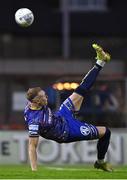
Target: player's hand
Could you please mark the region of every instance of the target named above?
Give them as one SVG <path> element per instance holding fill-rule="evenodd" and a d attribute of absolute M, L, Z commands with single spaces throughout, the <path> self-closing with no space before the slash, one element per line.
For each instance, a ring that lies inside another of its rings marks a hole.
<path fill-rule="evenodd" d="M 37 171 L 37 167 L 36 169 L 32 169 L 33 172 Z"/>

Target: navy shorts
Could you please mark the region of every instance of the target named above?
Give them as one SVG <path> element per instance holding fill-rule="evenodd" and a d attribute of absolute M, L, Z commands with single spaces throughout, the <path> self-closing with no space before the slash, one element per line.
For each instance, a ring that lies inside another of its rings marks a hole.
<path fill-rule="evenodd" d="M 61 116 L 67 121 L 69 133 L 68 134 L 68 138 L 67 136 L 66 142 L 71 142 L 84 140 L 88 140 L 97 139 L 99 138 L 99 134 L 97 129 L 96 126 L 94 126 L 85 122 L 83 122 L 79 120 L 74 117 L 74 106 L 70 98 L 69 98 L 65 100 L 60 107 L 59 111 L 58 112 L 59 115 Z"/>

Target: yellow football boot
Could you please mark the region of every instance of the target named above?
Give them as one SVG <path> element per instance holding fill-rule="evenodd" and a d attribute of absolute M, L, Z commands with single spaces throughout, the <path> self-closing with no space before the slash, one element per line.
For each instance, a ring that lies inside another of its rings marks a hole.
<path fill-rule="evenodd" d="M 111 55 L 103 50 L 103 48 L 97 44 L 92 44 L 92 46 L 95 50 L 97 55 L 96 58 L 97 60 L 101 60 L 107 62 L 109 62 L 111 59 Z"/>

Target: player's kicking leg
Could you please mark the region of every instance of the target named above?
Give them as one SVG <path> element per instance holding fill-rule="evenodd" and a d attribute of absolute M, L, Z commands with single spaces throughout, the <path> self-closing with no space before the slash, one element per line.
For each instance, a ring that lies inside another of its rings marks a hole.
<path fill-rule="evenodd" d="M 97 60 L 95 65 L 86 75 L 82 80 L 81 84 L 79 86 L 71 96 L 69 97 L 73 103 L 74 106 L 76 111 L 78 111 L 80 108 L 83 100 L 87 95 L 88 92 L 93 85 L 100 71 L 106 62 L 109 62 L 111 58 L 109 54 L 102 49 L 102 47 L 96 44 L 92 44 L 92 46 L 95 50 L 97 55 L 96 57 L 96 61 Z"/>
<path fill-rule="evenodd" d="M 98 44 L 94 44 L 92 45 L 95 50 L 97 54 L 96 58 L 97 60 L 95 65 L 86 75 L 83 79 L 81 83 L 77 89 L 75 91 L 70 97 L 71 100 L 74 106 L 77 111 L 80 109 L 82 102 L 90 88 L 92 87 L 100 71 L 105 64 L 105 63 L 110 61 L 111 58 L 109 54 L 102 49 L 102 47 L 97 45 Z M 95 162 L 94 167 L 98 169 L 102 169 L 102 170 L 110 172 L 112 171 L 112 167 L 106 162 L 104 162 L 104 158 L 106 153 L 109 146 L 109 144 L 111 133 L 109 129 L 104 127 L 97 127 L 99 135 L 99 138 L 97 146 L 97 151 L 98 160 Z"/>

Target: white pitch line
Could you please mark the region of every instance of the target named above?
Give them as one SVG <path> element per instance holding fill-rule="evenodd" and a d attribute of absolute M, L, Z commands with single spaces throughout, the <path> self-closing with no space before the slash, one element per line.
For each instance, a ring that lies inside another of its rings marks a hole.
<path fill-rule="evenodd" d="M 48 169 L 56 170 L 60 171 L 64 170 L 71 171 L 91 171 L 91 169 L 86 169 L 82 168 L 78 169 L 80 168 L 69 168 L 55 167 L 45 167 Z"/>
<path fill-rule="evenodd" d="M 94 169 L 90 168 L 92 169 L 78 168 L 69 168 L 55 167 L 46 167 L 46 169 L 48 169 L 60 171 L 66 170 L 67 171 L 97 171 L 97 169 L 96 169 L 92 168 Z M 118 169 L 115 169 L 114 172 L 127 172 L 125 171 L 121 169 L 122 170 Z"/>

